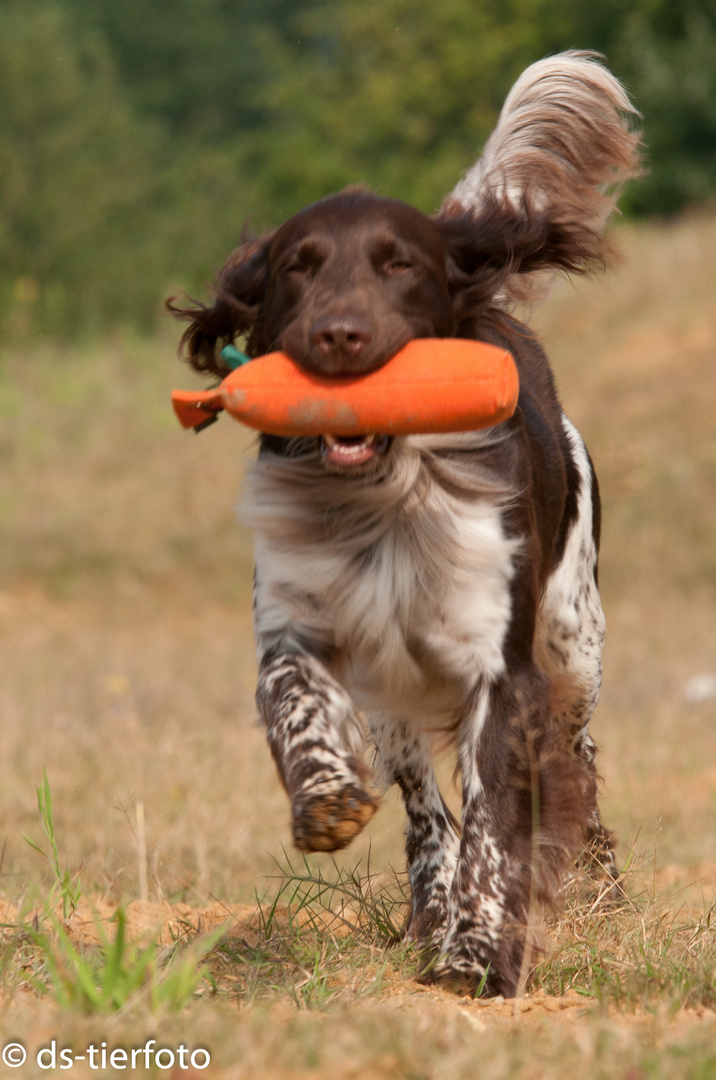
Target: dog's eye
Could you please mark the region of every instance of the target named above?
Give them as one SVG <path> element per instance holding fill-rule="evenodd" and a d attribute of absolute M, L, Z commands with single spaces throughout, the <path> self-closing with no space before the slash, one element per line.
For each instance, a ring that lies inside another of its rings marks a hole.
<path fill-rule="evenodd" d="M 284 275 L 294 281 L 299 281 L 311 276 L 313 272 L 313 266 L 307 261 L 297 260 L 287 265 L 284 269 Z"/>
<path fill-rule="evenodd" d="M 392 259 L 384 264 L 383 270 L 386 275 L 393 276 L 399 276 L 404 274 L 413 269 L 413 263 L 404 259 Z"/>

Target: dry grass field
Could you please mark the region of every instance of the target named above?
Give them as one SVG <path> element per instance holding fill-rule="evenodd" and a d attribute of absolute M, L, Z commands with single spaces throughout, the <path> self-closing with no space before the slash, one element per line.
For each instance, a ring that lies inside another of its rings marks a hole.
<path fill-rule="evenodd" d="M 287 805 L 253 712 L 254 657 L 250 623 L 251 540 L 236 521 L 235 506 L 251 438 L 226 418 L 198 437 L 180 430 L 169 407 L 169 388 L 194 382 L 175 360 L 176 327 L 152 341 L 119 339 L 69 351 L 43 342 L 5 350 L 0 357 L 0 717 L 0 914 L 3 924 L 0 1043 L 22 1042 L 29 1060 L 0 1074 L 27 1078 L 49 1074 L 35 1063 L 41 1047 L 73 1048 L 72 1076 L 161 1075 L 243 1080 L 504 1078 L 706 1078 L 716 1076 L 716 943 L 710 923 L 716 885 L 716 700 L 695 677 L 716 672 L 716 220 L 705 213 L 670 225 L 620 228 L 623 264 L 604 278 L 561 287 L 536 319 L 552 357 L 567 410 L 587 439 L 600 477 L 605 508 L 601 581 L 609 628 L 604 691 L 593 729 L 601 748 L 604 818 L 618 833 L 631 902 L 615 913 L 594 911 L 576 887 L 546 929 L 545 954 L 520 1002 L 470 1001 L 419 987 L 412 979 L 417 957 L 384 941 L 400 917 L 403 811 L 391 794 L 367 831 L 340 859 L 298 860 L 290 850 Z M 51 855 L 35 796 L 45 768 L 51 789 L 58 869 L 26 842 L 24 833 Z M 176 1059 L 138 1056 L 134 1072 L 106 1058 L 111 1049 L 143 1046 L 148 1037 L 173 1050 Z M 132 944 L 112 944 L 115 910 L 123 910 Z M 206 1071 L 203 1058 L 179 1057 L 180 1043 L 212 1054 Z M 196 938 L 227 919 L 224 938 Z"/>

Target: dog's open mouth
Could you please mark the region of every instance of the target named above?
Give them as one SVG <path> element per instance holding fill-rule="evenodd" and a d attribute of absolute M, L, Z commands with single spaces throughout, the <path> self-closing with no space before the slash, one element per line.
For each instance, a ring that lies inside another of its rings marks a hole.
<path fill-rule="evenodd" d="M 387 450 L 391 440 L 388 435 L 371 434 L 352 436 L 337 436 L 326 434 L 321 438 L 321 454 L 325 463 L 343 468 L 353 468 L 365 465 L 374 459 L 383 455 Z"/>

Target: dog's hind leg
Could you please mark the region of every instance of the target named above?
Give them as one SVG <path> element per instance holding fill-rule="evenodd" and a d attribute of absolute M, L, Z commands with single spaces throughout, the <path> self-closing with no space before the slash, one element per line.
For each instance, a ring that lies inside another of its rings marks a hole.
<path fill-rule="evenodd" d="M 596 766 L 596 758 L 597 748 L 585 725 L 575 740 L 575 753 L 581 761 L 589 779 L 592 796 L 592 804 L 588 825 L 587 844 L 580 863 L 596 881 L 599 886 L 599 899 L 612 901 L 623 900 L 625 895 L 619 880 L 620 876 L 614 853 L 615 842 L 613 833 L 602 823 L 598 805 L 597 788 L 598 776 Z"/>
<path fill-rule="evenodd" d="M 347 846 L 371 818 L 377 807 L 377 799 L 366 789 L 368 770 L 361 758 L 361 725 L 351 698 L 316 658 L 277 646 L 267 650 L 261 659 L 256 697 L 259 712 L 266 727 L 270 748 L 282 780 L 291 800 L 293 835 L 297 849 L 305 852 L 338 850 Z"/>
<path fill-rule="evenodd" d="M 549 681 L 534 663 L 522 660 L 497 681 L 478 685 L 470 712 L 464 716 L 457 735 L 463 785 L 462 839 L 448 904 L 449 924 L 432 978 L 455 990 L 473 994 L 479 986 L 488 995 L 515 996 L 535 954 L 534 908 L 538 902 L 552 901 L 570 864 L 584 843 L 588 811 L 579 761 L 575 759 L 569 732 L 554 726 L 550 713 Z"/>
<path fill-rule="evenodd" d="M 431 739 L 404 720 L 374 720 L 369 722 L 376 747 L 380 768 L 387 781 L 397 783 L 400 788 L 407 816 L 405 851 L 411 891 L 411 911 L 405 930 L 406 937 L 422 944 L 440 944 L 447 926 L 447 902 L 460 844 L 460 826 L 442 798 L 433 768 Z"/>
<path fill-rule="evenodd" d="M 619 876 L 614 856 L 612 835 L 601 822 L 598 804 L 598 777 L 596 765 L 596 746 L 587 729 L 598 701 L 602 674 L 601 655 L 605 634 L 604 621 L 597 583 L 597 540 L 594 522 L 599 512 L 597 491 L 592 466 L 582 440 L 566 417 L 563 421 L 574 469 L 573 482 L 576 514 L 565 541 L 562 557 L 547 583 L 540 610 L 538 641 L 539 660 L 552 683 L 552 713 L 560 728 L 572 731 L 574 752 L 583 769 L 589 800 L 588 841 L 585 856 L 586 865 L 598 876 L 616 881 Z"/>

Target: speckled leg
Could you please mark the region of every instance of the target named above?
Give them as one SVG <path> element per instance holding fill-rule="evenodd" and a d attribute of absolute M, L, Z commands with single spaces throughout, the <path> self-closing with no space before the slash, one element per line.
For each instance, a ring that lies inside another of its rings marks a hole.
<path fill-rule="evenodd" d="M 519 983 L 531 899 L 547 897 L 583 844 L 586 827 L 582 772 L 570 745 L 569 733 L 554 728 L 550 721 L 549 683 L 535 667 L 515 674 L 509 680 L 479 689 L 472 716 L 463 724 L 459 749 L 463 781 L 462 841 L 448 902 L 448 928 L 434 977 L 452 988 L 472 993 L 485 976 L 484 993 L 513 996 Z"/>
<path fill-rule="evenodd" d="M 292 806 L 294 843 L 300 851 L 334 851 L 347 846 L 374 814 L 378 801 L 365 789 L 368 771 L 359 756 L 361 729 L 351 698 L 314 657 L 270 649 L 261 661 L 256 698 L 260 714 L 267 730 L 269 745 Z"/>
<path fill-rule="evenodd" d="M 443 800 L 433 769 L 431 740 L 424 734 L 414 731 L 405 721 L 385 722 L 371 726 L 384 775 L 399 785 L 407 815 L 406 842 L 405 846 L 412 901 L 411 913 L 405 931 L 407 937 L 422 944 L 441 942 L 447 926 L 447 900 L 456 863 L 459 844 L 459 825 Z"/>

